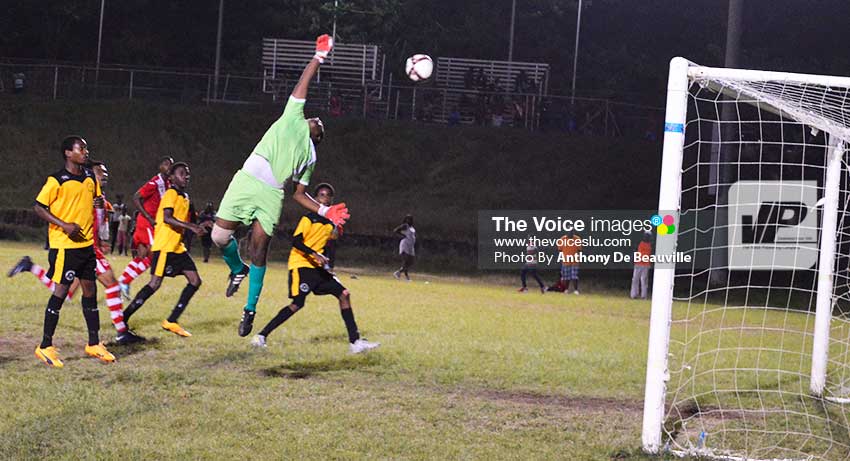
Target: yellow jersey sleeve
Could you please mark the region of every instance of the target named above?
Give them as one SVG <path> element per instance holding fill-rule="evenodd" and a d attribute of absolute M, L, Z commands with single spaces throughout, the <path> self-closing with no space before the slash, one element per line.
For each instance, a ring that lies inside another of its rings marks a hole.
<path fill-rule="evenodd" d="M 36 201 L 43 206 L 48 207 L 57 199 L 60 187 L 59 182 L 55 178 L 51 176 L 47 180 L 36 198 Z"/>

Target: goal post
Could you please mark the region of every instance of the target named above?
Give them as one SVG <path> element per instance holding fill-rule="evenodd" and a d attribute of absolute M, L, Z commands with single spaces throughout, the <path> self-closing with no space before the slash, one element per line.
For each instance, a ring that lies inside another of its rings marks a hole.
<path fill-rule="evenodd" d="M 850 171 L 846 154 L 850 131 L 850 78 L 764 71 L 702 67 L 678 56 L 670 61 L 658 209 L 679 213 L 676 249 L 692 256 L 692 264 L 654 268 L 642 434 L 643 451 L 724 459 L 850 459 L 850 241 Z M 709 276 L 715 270 L 729 271 L 724 286 L 718 286 Z M 729 177 L 712 177 L 722 161 Z M 711 151 L 723 148 L 729 155 L 711 158 Z"/>
<path fill-rule="evenodd" d="M 844 150 L 844 143 L 831 136 L 828 145 L 826 179 L 824 189 L 824 201 L 818 269 L 817 287 L 816 310 L 812 351 L 812 362 L 810 384 L 810 390 L 812 394 L 819 397 L 823 395 L 826 376 L 828 354 L 829 328 L 832 315 L 834 282 L 834 268 L 841 166 Z"/>
<path fill-rule="evenodd" d="M 673 296 L 674 268 L 655 268 L 653 275 L 653 282 L 649 342 L 642 436 L 644 449 L 655 454 L 661 447 L 661 431 L 664 409 L 666 382 L 669 377 L 667 367 L 668 363 L 667 359 Z M 659 197 L 659 210 L 679 210 L 680 183 L 688 93 L 688 61 L 679 56 L 671 60 L 669 73 L 662 156 L 661 189 Z"/>

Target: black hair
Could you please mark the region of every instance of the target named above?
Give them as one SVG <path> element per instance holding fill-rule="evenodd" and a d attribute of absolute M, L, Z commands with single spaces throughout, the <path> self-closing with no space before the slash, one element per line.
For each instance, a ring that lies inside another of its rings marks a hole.
<path fill-rule="evenodd" d="M 173 164 L 175 162 L 172 156 L 164 156 L 159 159 L 158 165 L 161 164 L 166 161 L 170 161 Z"/>
<path fill-rule="evenodd" d="M 75 144 L 79 143 L 81 144 L 85 144 L 84 140 L 81 136 L 75 135 L 71 135 L 64 138 L 61 144 L 61 152 L 64 159 L 65 157 L 65 151 L 69 151 L 73 150 Z"/>
<path fill-rule="evenodd" d="M 331 193 L 332 196 L 335 196 L 335 190 L 334 188 L 331 184 L 324 182 L 317 185 L 314 190 L 314 195 L 318 195 L 319 191 L 324 188 L 329 189 Z"/>
<path fill-rule="evenodd" d="M 96 166 L 100 166 L 106 168 L 106 164 L 102 161 L 98 160 L 93 160 L 91 159 L 87 162 L 86 167 L 91 169 L 95 167 Z"/>
<path fill-rule="evenodd" d="M 311 120 L 315 121 L 320 131 L 320 132 L 316 141 L 316 143 L 320 143 L 323 139 L 325 132 L 323 123 L 319 117 L 314 117 L 306 120 Z M 311 139 L 312 137 L 312 131 L 311 133 Z"/>
<path fill-rule="evenodd" d="M 404 217 L 403 222 L 406 223 L 411 226 L 413 225 L 413 216 L 410 214 L 409 214 Z"/>
<path fill-rule="evenodd" d="M 181 161 L 180 162 L 176 162 L 172 164 L 169 168 L 168 172 L 168 176 L 174 174 L 177 168 L 182 167 L 186 168 L 188 171 L 189 167 L 188 163 Z"/>

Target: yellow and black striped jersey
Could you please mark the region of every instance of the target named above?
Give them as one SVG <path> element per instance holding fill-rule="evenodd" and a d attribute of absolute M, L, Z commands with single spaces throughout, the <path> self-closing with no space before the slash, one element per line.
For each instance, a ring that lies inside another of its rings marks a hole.
<path fill-rule="evenodd" d="M 328 243 L 332 238 L 334 226 L 330 220 L 315 213 L 309 213 L 301 218 L 294 232 L 293 237 L 294 242 L 300 241 L 305 246 L 318 253 L 328 256 L 327 251 Z M 288 269 L 307 268 L 321 267 L 301 249 L 297 248 L 295 243 L 294 243 L 288 261 Z"/>
<path fill-rule="evenodd" d="M 154 242 L 151 248 L 152 251 L 162 251 L 179 254 L 185 252 L 186 248 L 182 242 L 183 228 L 172 226 L 164 222 L 164 210 L 169 208 L 173 210 L 172 218 L 185 222 L 189 221 L 190 200 L 188 195 L 184 192 L 179 192 L 173 187 L 168 189 L 162 197 L 156 215 L 156 226 L 154 232 Z"/>
<path fill-rule="evenodd" d="M 62 249 L 84 248 L 93 245 L 94 239 L 94 198 L 101 195 L 101 190 L 93 172 L 84 167 L 81 175 L 75 175 L 64 169 L 49 176 L 41 190 L 36 198 L 36 203 L 64 222 L 79 224 L 84 239 L 80 241 L 73 241 L 60 227 L 53 224 L 49 224 L 49 244 L 51 248 Z"/>

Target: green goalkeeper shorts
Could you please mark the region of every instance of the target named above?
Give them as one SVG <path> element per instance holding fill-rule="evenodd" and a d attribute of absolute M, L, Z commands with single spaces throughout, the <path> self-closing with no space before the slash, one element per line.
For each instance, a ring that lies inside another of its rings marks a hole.
<path fill-rule="evenodd" d="M 232 179 L 223 197 L 217 213 L 217 217 L 225 220 L 239 222 L 249 225 L 257 219 L 267 235 L 272 236 L 282 214 L 282 202 L 284 195 L 282 190 L 274 188 L 239 169 Z"/>

